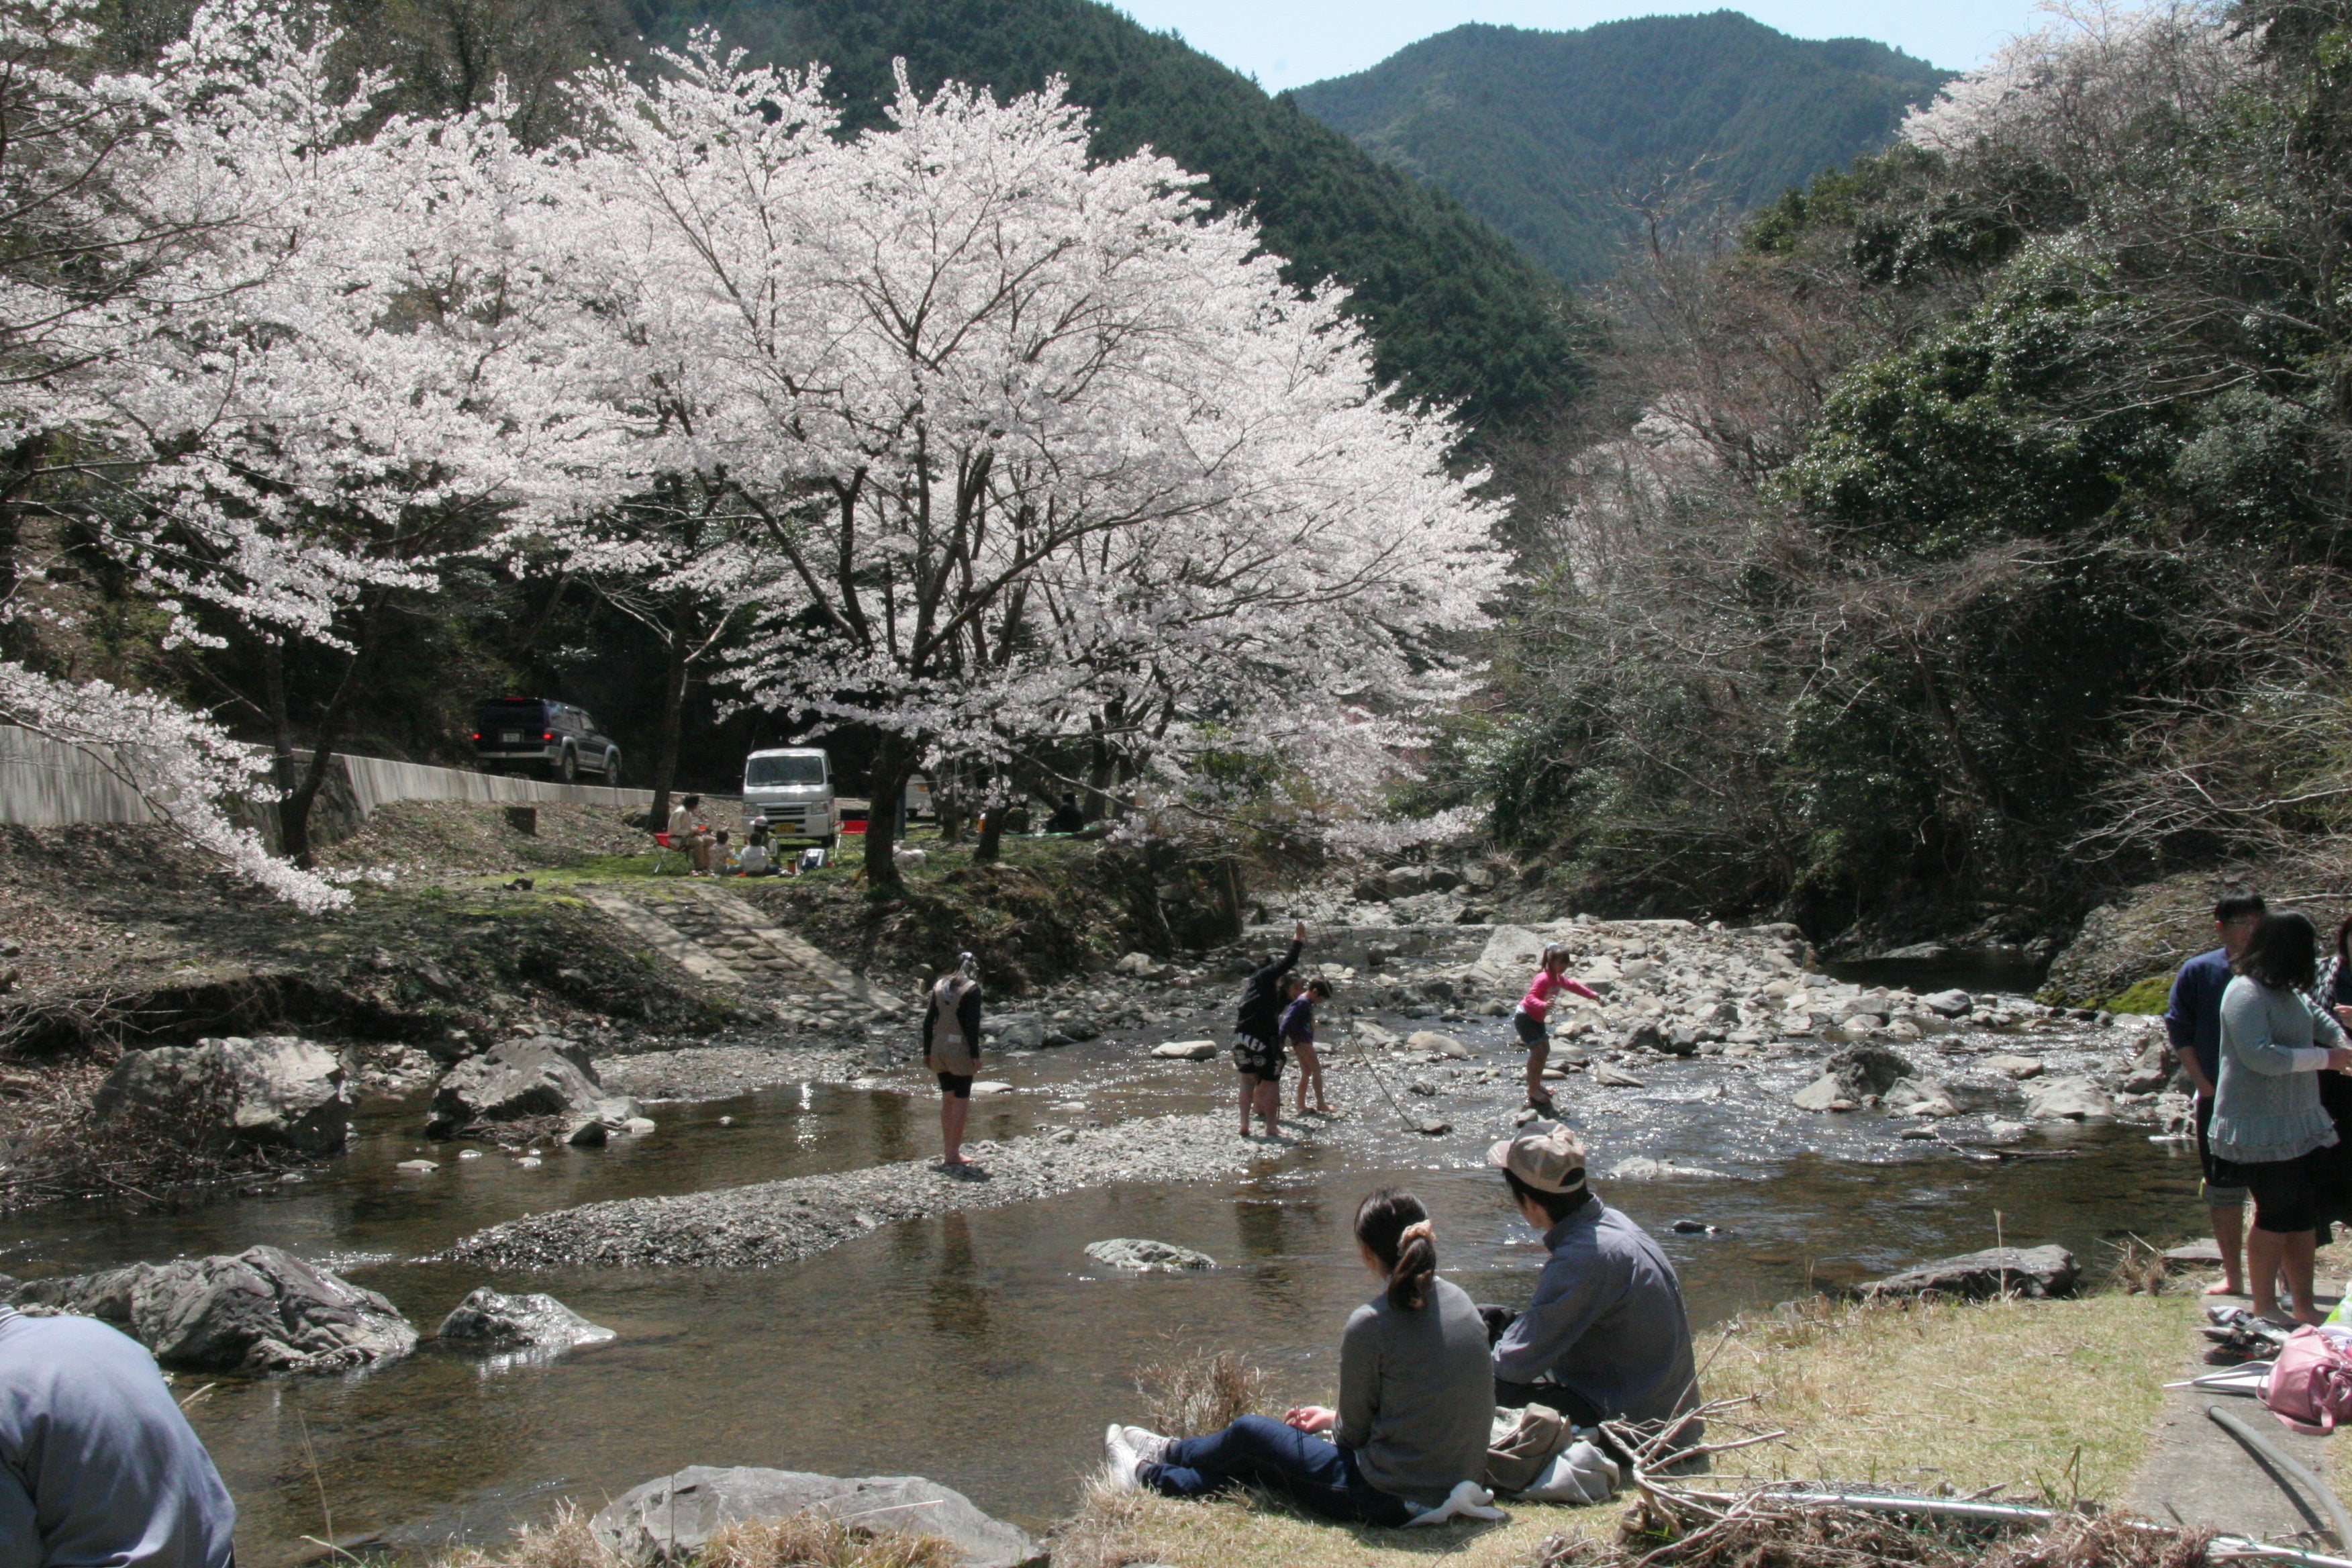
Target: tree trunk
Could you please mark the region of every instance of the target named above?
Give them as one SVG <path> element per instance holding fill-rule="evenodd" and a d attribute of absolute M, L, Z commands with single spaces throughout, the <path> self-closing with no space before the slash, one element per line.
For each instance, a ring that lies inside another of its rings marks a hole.
<path fill-rule="evenodd" d="M 1008 803 L 991 806 L 982 817 L 977 842 L 972 854 L 972 861 L 977 864 L 995 863 L 1000 858 L 1003 824 L 1012 805 Z"/>
<path fill-rule="evenodd" d="M 294 740 L 286 689 L 283 642 L 276 637 L 264 637 L 262 647 L 265 708 L 269 727 L 272 751 L 272 778 L 278 794 L 278 853 L 287 853 L 286 816 L 289 803 L 299 784 L 299 769 L 294 752 Z"/>
<path fill-rule="evenodd" d="M 902 736 L 885 731 L 872 766 L 864 867 L 869 889 L 897 887 L 900 880 L 896 860 L 898 805 L 912 770 L 912 750 Z"/>
<path fill-rule="evenodd" d="M 298 785 L 282 798 L 279 806 L 281 852 L 304 870 L 314 868 L 308 818 L 331 769 L 341 726 L 360 687 L 381 638 L 386 606 L 381 600 L 369 607 L 354 634 L 351 661 L 318 722 L 310 761 Z M 285 747 L 281 770 L 292 761 L 290 743 Z M 278 685 L 281 700 L 283 685 L 281 669 Z"/>
<path fill-rule="evenodd" d="M 671 628 L 652 785 L 655 794 L 648 818 L 648 831 L 666 832 L 669 825 L 672 794 L 680 750 L 683 702 L 688 676 L 686 627 L 676 624 Z"/>

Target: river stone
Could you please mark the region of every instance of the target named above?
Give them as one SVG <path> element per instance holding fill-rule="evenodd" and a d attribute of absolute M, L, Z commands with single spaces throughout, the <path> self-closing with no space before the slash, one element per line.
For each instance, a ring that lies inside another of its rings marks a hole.
<path fill-rule="evenodd" d="M 1592 1068 L 1590 1075 L 1594 1085 L 1604 1087 L 1640 1088 L 1646 1087 L 1645 1081 L 1611 1064 L 1601 1063 Z"/>
<path fill-rule="evenodd" d="M 1960 1109 L 1943 1086 L 1906 1078 L 1895 1081 L 1884 1094 L 1882 1103 L 1886 1110 L 1911 1115 L 1944 1118 L 1960 1115 Z"/>
<path fill-rule="evenodd" d="M 1647 1019 L 1633 1024 L 1625 1030 L 1617 1042 L 1619 1048 L 1628 1051 L 1662 1051 L 1665 1049 L 1665 1037 L 1657 1023 Z"/>
<path fill-rule="evenodd" d="M 1914 1297 L 1930 1294 L 1980 1299 L 2007 1292 L 2034 1298 L 2067 1294 L 2080 1275 L 2075 1258 L 2063 1247 L 2051 1245 L 2029 1248 L 1998 1247 L 1935 1261 L 1859 1287 L 1858 1293 L 1866 1298 Z"/>
<path fill-rule="evenodd" d="M 335 1372 L 397 1359 L 415 1350 L 417 1332 L 385 1298 L 266 1245 L 232 1256 L 219 1255 L 158 1265 L 137 1264 L 92 1275 L 38 1281 L 16 1289 L 10 1304 L 46 1306 L 107 1321 L 139 1341 L 164 1365 L 209 1370 Z"/>
<path fill-rule="evenodd" d="M 971 1086 L 971 1093 L 975 1096 L 990 1096 L 1008 1094 L 1013 1092 L 1013 1086 L 1008 1082 L 994 1080 L 975 1081 Z"/>
<path fill-rule="evenodd" d="M 2016 1054 L 2001 1053 L 1980 1058 L 1980 1065 L 1990 1070 L 2000 1072 L 2015 1080 L 2024 1080 L 2040 1077 L 2045 1070 L 2044 1064 L 2037 1058 Z"/>
<path fill-rule="evenodd" d="M 1423 1030 L 1413 1032 L 1406 1040 L 1409 1048 L 1436 1053 L 1452 1059 L 1468 1059 L 1471 1054 L 1467 1047 L 1456 1037 L 1437 1031 Z"/>
<path fill-rule="evenodd" d="M 614 1331 L 587 1321 L 551 1296 L 541 1293 L 508 1295 L 485 1286 L 473 1291 L 444 1319 L 436 1333 L 441 1340 L 482 1344 L 502 1349 L 529 1346 L 561 1350 L 615 1339 Z"/>
<path fill-rule="evenodd" d="M 189 1047 L 166 1047 L 125 1053 L 94 1099 L 93 1109 L 100 1117 L 111 1117 L 133 1107 L 192 1122 L 197 1140 L 223 1148 L 238 1145 L 287 1149 L 314 1157 L 340 1153 L 345 1144 L 351 1106 L 345 1093 L 343 1068 L 332 1052 L 294 1037 L 205 1038 Z"/>
<path fill-rule="evenodd" d="M 2112 1120 L 2116 1111 L 2108 1097 L 2086 1078 L 2068 1077 L 2037 1081 L 2028 1089 L 2027 1118 L 2032 1121 L 2069 1120 L 2074 1121 Z"/>
<path fill-rule="evenodd" d="M 1544 934 L 1524 926 L 1502 925 L 1494 930 L 1484 945 L 1477 963 L 1484 967 L 1508 974 L 1523 969 L 1531 970 L 1540 962 L 1541 954 L 1549 941 Z"/>
<path fill-rule="evenodd" d="M 1171 1273 L 1213 1269 L 1217 1264 L 1209 1255 L 1171 1244 L 1145 1238 L 1112 1238 L 1090 1244 L 1084 1248 L 1087 1255 L 1111 1267 L 1138 1273 Z"/>
<path fill-rule="evenodd" d="M 1607 1178 L 1613 1180 L 1643 1180 L 1683 1178 L 1726 1179 L 1726 1173 L 1707 1168 L 1679 1165 L 1644 1157 L 1636 1157 L 1621 1162 L 1606 1173 Z"/>
<path fill-rule="evenodd" d="M 1034 1013 L 1020 1013 L 1004 1016 L 983 1028 L 984 1035 L 991 1036 L 996 1047 L 1002 1050 L 1022 1050 L 1041 1048 L 1045 1041 L 1045 1026 L 1043 1017 Z"/>
<path fill-rule="evenodd" d="M 964 1495 L 918 1476 L 842 1479 L 810 1473 L 752 1468 L 695 1467 L 656 1479 L 629 1491 L 592 1518 L 590 1530 L 600 1544 L 635 1563 L 691 1560 L 726 1524 L 813 1512 L 847 1520 L 868 1531 L 940 1535 L 952 1544 L 960 1568 L 1018 1568 L 1043 1561 L 1045 1553 L 1025 1532 L 981 1512 Z"/>
<path fill-rule="evenodd" d="M 1217 1054 L 1217 1046 L 1211 1040 L 1168 1041 L 1153 1047 L 1151 1054 L 1158 1058 L 1176 1060 L 1206 1061 L 1214 1058 Z"/>
<path fill-rule="evenodd" d="M 1118 960 L 1113 967 L 1116 973 L 1138 978 L 1152 978 L 1160 973 L 1160 964 L 1151 955 L 1139 952 L 1130 952 Z"/>
<path fill-rule="evenodd" d="M 562 1118 L 573 1124 L 590 1114 L 616 1126 L 624 1125 L 640 1110 L 635 1100 L 605 1095 L 584 1048 L 557 1037 L 541 1036 L 503 1040 L 484 1055 L 464 1060 L 444 1076 L 436 1089 L 426 1127 L 427 1136 L 448 1139 L 479 1124 L 540 1118 Z"/>
<path fill-rule="evenodd" d="M 1931 1012 L 1947 1018 L 1957 1018 L 1968 1016 L 1973 1009 L 1974 1000 L 1970 994 L 1959 989 L 1951 989 L 1920 997 L 1920 1005 Z"/>

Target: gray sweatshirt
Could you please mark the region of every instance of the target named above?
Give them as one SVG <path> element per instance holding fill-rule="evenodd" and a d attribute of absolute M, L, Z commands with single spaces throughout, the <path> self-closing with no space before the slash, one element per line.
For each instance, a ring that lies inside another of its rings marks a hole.
<path fill-rule="evenodd" d="M 2221 1046 L 2217 1090 L 2209 1136 L 2213 1154 L 2237 1163 L 2260 1163 L 2291 1160 L 2339 1141 L 2332 1120 L 2321 1102 L 2316 1074 L 2326 1067 L 2328 1047 L 2344 1042 L 2338 1025 L 2294 989 L 2267 987 L 2242 974 L 2231 980 L 2221 1003 Z"/>
<path fill-rule="evenodd" d="M 1628 1217 L 1608 1207 L 1597 1196 L 1544 1234 L 1549 1254 L 1528 1309 L 1507 1330 L 1492 1353 L 1496 1379 L 1515 1384 L 1555 1383 L 1572 1390 L 1609 1417 L 1664 1422 L 1698 1405 L 1689 1328 L 1675 1271 L 1654 1240 Z"/>
<path fill-rule="evenodd" d="M 1416 1310 L 1397 1310 L 1383 1296 L 1354 1310 L 1342 1335 L 1340 1391 L 1333 1437 L 1339 1447 L 1355 1451 L 1359 1472 L 1370 1486 L 1417 1505 L 1441 1503 L 1457 1483 L 1483 1477 L 1494 1409 L 1493 1380 L 1484 1322 L 1467 1293 L 1440 1278 L 1433 1281 L 1427 1306 Z"/>
<path fill-rule="evenodd" d="M 148 1352 L 134 1341 L 94 1319 L 74 1316 L 34 1319 L 0 1306 L 0 1568 L 226 1568 L 230 1557 L 235 1507 L 203 1445 L 182 1414 Z"/>

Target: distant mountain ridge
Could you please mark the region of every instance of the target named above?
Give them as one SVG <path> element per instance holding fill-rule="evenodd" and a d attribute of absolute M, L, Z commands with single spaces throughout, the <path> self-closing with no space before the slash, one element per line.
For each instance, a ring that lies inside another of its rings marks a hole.
<path fill-rule="evenodd" d="M 1090 110 L 1097 154 L 1114 158 L 1146 144 L 1207 178 L 1207 192 L 1220 204 L 1249 206 L 1294 285 L 1336 278 L 1353 292 L 1353 307 L 1372 337 L 1379 373 L 1414 397 L 1457 405 L 1466 424 L 1490 436 L 1540 429 L 1585 383 L 1584 331 L 1560 283 L 1448 195 L 1380 162 L 1287 100 L 1270 97 L 1248 78 L 1095 0 L 625 0 L 635 26 L 654 41 L 679 43 L 692 26 L 708 24 L 756 58 L 789 66 L 823 62 L 854 123 L 878 123 L 891 91 L 891 59 L 903 56 L 918 89 L 929 91 L 947 78 L 987 86 L 1002 95 L 1034 90 L 1057 73 L 1067 79 L 1070 99 Z"/>
<path fill-rule="evenodd" d="M 1633 224 L 1618 192 L 1659 183 L 1700 163 L 1711 203 L 1741 212 L 1889 142 L 1909 108 L 1928 100 L 1952 74 L 1885 45 L 1853 37 L 1815 42 L 1790 37 L 1734 11 L 1708 15 L 1643 17 L 1559 33 L 1471 23 L 1419 41 L 1364 72 L 1313 84 L 1288 94 L 1306 111 L 1381 158 L 1454 196 L 1559 278 L 1577 283 L 1605 278 Z"/>

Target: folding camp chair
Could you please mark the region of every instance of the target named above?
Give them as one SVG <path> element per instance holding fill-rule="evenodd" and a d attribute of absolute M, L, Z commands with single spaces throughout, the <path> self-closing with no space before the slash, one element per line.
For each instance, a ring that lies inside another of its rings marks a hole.
<path fill-rule="evenodd" d="M 662 874 L 663 866 L 669 856 L 675 853 L 683 862 L 686 858 L 683 849 L 673 842 L 674 835 L 668 831 L 660 831 L 651 835 L 658 847 L 655 863 L 649 874 L 655 876 Z"/>

